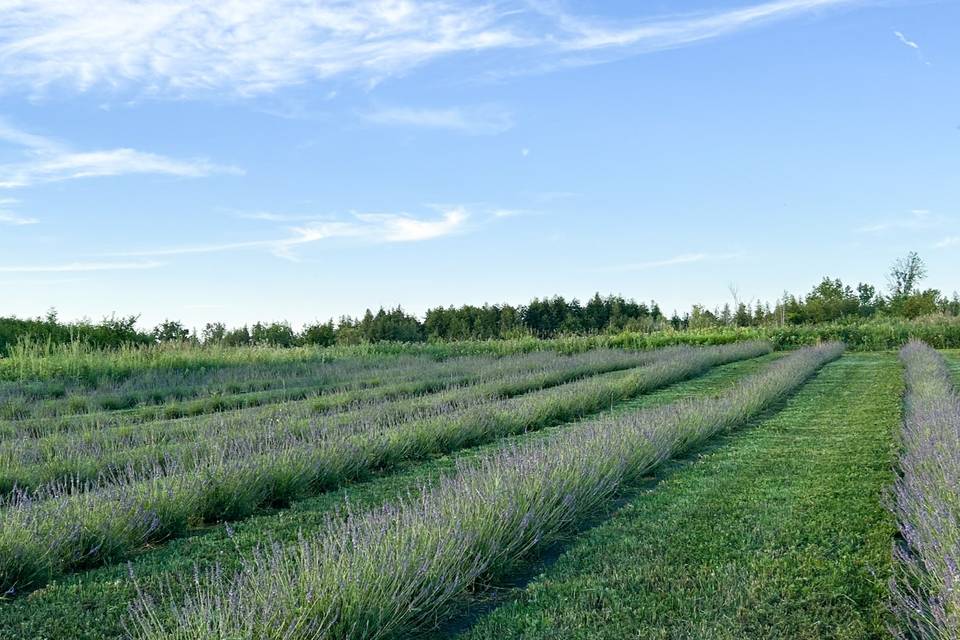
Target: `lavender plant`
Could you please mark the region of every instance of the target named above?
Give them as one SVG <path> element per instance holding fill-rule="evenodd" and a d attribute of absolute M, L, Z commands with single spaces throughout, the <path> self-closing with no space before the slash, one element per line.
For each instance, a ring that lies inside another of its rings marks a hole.
<path fill-rule="evenodd" d="M 907 389 L 898 478 L 893 491 L 893 509 L 899 524 L 900 539 L 894 544 L 895 576 L 891 583 L 892 607 L 896 617 L 893 635 L 901 639 L 956 640 L 960 635 L 960 476 L 960 396 L 952 385 L 949 371 L 941 355 L 922 342 L 911 341 L 901 351 Z"/>
<path fill-rule="evenodd" d="M 37 586 L 62 573 L 120 559 L 146 543 L 180 535 L 194 524 L 245 517 L 263 505 L 278 504 L 329 489 L 380 470 L 525 431 L 539 429 L 587 415 L 644 392 L 701 373 L 715 365 L 756 356 L 770 351 L 767 343 L 741 343 L 719 347 L 681 350 L 674 356 L 623 374 L 609 374 L 473 408 L 452 417 L 444 416 L 382 428 L 311 431 L 309 437 L 271 438 L 268 432 L 258 439 L 237 441 L 232 448 L 212 450 L 188 470 L 175 464 L 153 467 L 147 474 L 136 471 L 118 473 L 102 486 L 77 488 L 68 486 L 36 495 L 19 491 L 0 513 L 0 592 L 16 593 Z"/>
<path fill-rule="evenodd" d="M 407 368 L 428 368 L 439 363 L 426 358 L 368 358 L 364 359 L 347 359 L 331 362 L 320 359 L 309 361 L 253 364 L 246 366 L 217 367 L 189 370 L 169 370 L 149 369 L 120 381 L 104 380 L 91 389 L 81 382 L 71 381 L 7 384 L 4 392 L 0 392 L 0 416 L 5 405 L 18 400 L 24 408 L 18 419 L 32 417 L 48 418 L 64 415 L 131 408 L 140 405 L 155 405 L 169 401 L 185 401 L 202 396 L 217 395 L 238 395 L 305 388 L 316 389 L 338 385 L 362 385 L 365 379 L 375 378 L 384 372 Z"/>
<path fill-rule="evenodd" d="M 130 614 L 127 630 L 137 640 L 369 639 L 398 637 L 434 624 L 478 582 L 508 570 L 538 546 L 573 528 L 627 483 L 652 470 L 665 459 L 725 429 L 741 423 L 794 390 L 823 364 L 840 356 L 843 346 L 833 343 L 799 351 L 783 359 L 719 397 L 683 401 L 663 407 L 610 416 L 576 426 L 541 441 L 512 448 L 476 463 L 462 464 L 455 476 L 445 479 L 400 502 L 368 512 L 333 515 L 319 534 L 303 537 L 294 547 L 266 546 L 246 560 L 240 573 L 226 577 L 216 569 L 197 581 L 187 602 L 170 601 L 169 596 L 141 593 Z"/>
<path fill-rule="evenodd" d="M 340 412 L 330 409 L 331 401 L 324 399 L 326 410 L 319 417 L 312 402 L 286 403 L 263 409 L 227 413 L 205 418 L 84 430 L 32 438 L 26 437 L 0 441 L 0 500 L 15 489 L 35 491 L 66 482 L 76 489 L 101 485 L 119 472 L 127 479 L 133 472 L 153 471 L 153 467 L 174 465 L 181 469 L 203 464 L 209 450 L 231 451 L 244 441 L 257 441 L 259 449 L 271 449 L 270 440 L 279 443 L 291 436 L 310 439 L 316 431 L 325 434 L 348 425 L 354 430 L 393 425 L 406 421 L 450 414 L 500 398 L 507 398 L 594 375 L 632 368 L 681 354 L 691 347 L 671 347 L 651 352 L 593 351 L 568 357 L 546 353 L 523 357 L 523 362 L 510 361 L 473 373 L 476 383 L 406 399 L 396 385 L 364 390 L 378 393 L 359 396 L 352 394 L 353 402 L 341 403 Z M 432 377 L 420 382 L 404 383 L 399 389 L 424 390 L 450 383 L 437 384 Z"/>
<path fill-rule="evenodd" d="M 395 358 L 362 365 L 347 361 L 327 364 L 307 378 L 293 376 L 284 368 L 274 369 L 268 390 L 239 392 L 231 388 L 227 394 L 217 385 L 179 390 L 176 397 L 196 395 L 203 389 L 206 397 L 137 407 L 131 410 L 118 410 L 83 413 L 84 408 L 95 401 L 91 395 L 70 395 L 68 402 L 80 401 L 82 413 L 0 421 L 0 438 L 35 438 L 67 432 L 91 433 L 114 428 L 130 429 L 144 422 L 175 419 L 259 407 L 282 404 L 284 411 L 292 406 L 291 401 L 315 397 L 299 404 L 307 411 L 326 412 L 352 408 L 356 404 L 387 401 L 465 385 L 476 384 L 538 372 L 545 377 L 543 386 L 550 386 L 549 375 L 568 375 L 567 380 L 589 374 L 592 368 L 597 372 L 629 368 L 664 357 L 682 347 L 667 347 L 662 349 L 637 352 L 601 349 L 565 356 L 551 350 L 496 358 L 471 356 L 436 362 L 422 358 Z M 137 395 L 118 394 L 137 402 Z M 24 403 L 24 412 L 36 411 Z M 156 392 L 162 397 L 170 390 Z M 199 377 L 198 384 L 207 380 Z"/>

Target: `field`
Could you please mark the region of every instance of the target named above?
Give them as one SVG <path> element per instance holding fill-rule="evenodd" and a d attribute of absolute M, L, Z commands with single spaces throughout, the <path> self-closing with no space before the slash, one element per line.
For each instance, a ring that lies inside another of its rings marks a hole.
<path fill-rule="evenodd" d="M 0 364 L 0 640 L 106 639 L 489 638 L 956 638 L 960 623 L 958 555 L 960 551 L 960 354 L 912 342 L 900 352 L 853 350 L 836 341 L 779 351 L 768 341 L 733 335 L 685 344 L 601 344 L 585 339 L 329 349 L 248 349 L 97 353 L 86 351 L 22 352 Z"/>

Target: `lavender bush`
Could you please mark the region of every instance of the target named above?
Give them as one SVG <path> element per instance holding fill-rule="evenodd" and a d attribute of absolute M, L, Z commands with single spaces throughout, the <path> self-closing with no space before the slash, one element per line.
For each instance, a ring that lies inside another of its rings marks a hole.
<path fill-rule="evenodd" d="M 952 384 L 949 372 L 941 355 L 922 342 L 912 341 L 901 350 L 907 387 L 899 476 L 894 488 L 894 512 L 898 520 L 901 540 L 894 545 L 895 575 L 891 585 L 893 606 L 897 621 L 892 631 L 899 639 L 956 640 L 960 634 L 960 476 L 960 398 Z"/>
<path fill-rule="evenodd" d="M 621 358 L 625 361 L 646 361 L 669 349 L 638 352 L 596 349 L 585 355 L 566 356 L 549 351 L 499 357 L 485 356 L 467 356 L 438 361 L 423 356 L 387 357 L 293 364 L 232 369 L 229 376 L 217 369 L 202 376 L 196 370 L 177 377 L 178 372 L 150 370 L 112 387 L 85 392 L 67 387 L 53 400 L 32 397 L 27 384 L 15 395 L 0 399 L 0 437 L 39 436 L 66 431 L 91 431 L 117 425 L 129 426 L 153 420 L 177 418 L 273 404 L 322 395 L 303 406 L 323 410 L 351 405 L 358 400 L 398 397 L 428 392 L 452 386 L 482 382 L 526 372 L 575 367 L 580 363 L 598 358 Z M 11 411 L 17 419 L 2 420 Z M 118 410 L 128 406 L 136 406 L 131 412 Z"/>
<path fill-rule="evenodd" d="M 282 442 L 291 436 L 310 438 L 312 432 L 327 433 L 344 425 L 362 426 L 369 425 L 386 426 L 413 419 L 423 419 L 446 414 L 498 398 L 506 398 L 598 374 L 631 368 L 683 354 L 692 347 L 672 347 L 646 353 L 599 350 L 571 356 L 545 353 L 499 362 L 499 366 L 483 368 L 471 374 L 476 383 L 407 399 L 389 390 L 422 391 L 449 385 L 449 379 L 437 384 L 433 373 L 424 380 L 366 390 L 379 393 L 354 395 L 350 410 L 332 411 L 329 398 L 322 398 L 327 409 L 318 416 L 314 402 L 286 403 L 262 409 L 225 413 L 195 419 L 84 430 L 34 438 L 24 437 L 0 441 L 0 500 L 16 488 L 30 492 L 63 482 L 77 489 L 100 485 L 118 475 L 126 479 L 133 473 L 154 473 L 153 467 L 176 465 L 179 470 L 204 463 L 210 451 L 230 451 L 251 440 L 261 449 L 270 449 L 270 440 Z"/>
<path fill-rule="evenodd" d="M 594 511 L 626 483 L 645 474 L 667 458 L 758 413 L 798 387 L 822 365 L 842 354 L 843 346 L 836 343 L 801 350 L 781 360 L 719 397 L 685 400 L 667 406 L 611 416 L 580 424 L 541 441 L 517 447 L 459 468 L 458 473 L 398 503 L 368 512 L 332 515 L 323 530 L 291 547 L 270 546 L 255 553 L 235 576 L 223 576 L 217 569 L 195 582 L 192 595 L 183 603 L 142 593 L 128 618 L 128 634 L 137 640 L 214 639 L 221 640 L 383 638 L 398 637 L 434 624 L 479 581 L 511 567 L 537 546 L 563 533 Z"/>
<path fill-rule="evenodd" d="M 575 419 L 652 389 L 696 375 L 715 365 L 753 357 L 770 351 L 767 343 L 739 343 L 719 347 L 682 349 L 673 356 L 627 373 L 589 378 L 571 384 L 472 408 L 458 414 L 368 429 L 366 425 L 347 425 L 335 431 L 310 431 L 307 437 L 286 435 L 273 439 L 268 428 L 257 438 L 234 441 L 230 448 L 205 451 L 201 462 L 185 469 L 174 462 L 143 471 L 118 472 L 109 482 L 97 487 L 59 487 L 39 495 L 19 491 L 0 513 L 0 593 L 16 593 L 45 583 L 54 575 L 120 559 L 145 543 L 179 535 L 195 524 L 245 517 L 261 506 L 284 503 L 341 485 L 375 471 L 510 435 Z"/>

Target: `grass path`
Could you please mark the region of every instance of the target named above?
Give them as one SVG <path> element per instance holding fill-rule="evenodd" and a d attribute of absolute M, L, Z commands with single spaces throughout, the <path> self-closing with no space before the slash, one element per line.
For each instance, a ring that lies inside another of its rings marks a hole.
<path fill-rule="evenodd" d="M 377 505 L 417 489 L 423 483 L 454 471 L 456 460 L 487 455 L 512 443 L 546 437 L 565 427 L 561 425 L 436 459 L 424 464 L 411 464 L 397 472 L 296 503 L 288 509 L 263 514 L 232 525 L 233 535 L 229 537 L 224 526 L 213 527 L 190 537 L 171 541 L 157 548 L 140 553 L 130 564 L 137 577 L 148 589 L 165 582 L 170 575 L 181 575 L 188 586 L 195 566 L 206 567 L 218 562 L 228 571 L 236 569 L 239 553 L 248 553 L 258 543 L 295 541 L 299 531 L 309 531 L 324 526 L 325 519 L 348 498 L 355 509 Z M 0 604 L 0 640 L 61 640 L 101 640 L 116 638 L 121 632 L 120 621 L 135 594 L 125 565 L 113 565 L 60 579 L 25 597 Z M 700 376 L 633 399 L 613 407 L 612 412 L 671 402 L 683 397 L 719 393 L 745 376 L 758 372 L 784 354 L 773 354 L 714 368 Z"/>
<path fill-rule="evenodd" d="M 881 504 L 881 495 L 892 480 L 893 434 L 900 424 L 902 372 L 894 354 L 853 354 L 829 365 L 787 402 L 784 409 L 754 425 L 717 439 L 709 451 L 666 466 L 658 484 L 632 498 L 612 519 L 578 537 L 560 557 L 525 587 L 501 596 L 502 606 L 477 618 L 460 640 L 503 639 L 753 639 L 767 638 L 842 639 L 885 638 L 885 601 L 894 523 Z"/>
<path fill-rule="evenodd" d="M 947 363 L 948 367 L 953 375 L 954 381 L 956 386 L 960 387 L 960 350 L 942 350 L 941 352 L 944 356 Z"/>

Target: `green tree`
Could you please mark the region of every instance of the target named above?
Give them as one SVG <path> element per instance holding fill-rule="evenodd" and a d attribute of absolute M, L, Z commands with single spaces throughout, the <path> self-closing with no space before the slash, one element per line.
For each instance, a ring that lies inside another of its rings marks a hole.
<path fill-rule="evenodd" d="M 183 342 L 189 339 L 190 331 L 186 328 L 178 321 L 165 320 L 154 328 L 153 335 L 157 342 Z"/>
<path fill-rule="evenodd" d="M 903 298 L 911 295 L 919 282 L 925 278 L 927 274 L 925 264 L 916 252 L 910 252 L 904 257 L 896 259 L 891 266 L 888 278 L 888 285 L 893 299 Z"/>
<path fill-rule="evenodd" d="M 227 346 L 245 346 L 251 344 L 251 335 L 247 326 L 243 326 L 226 332 L 223 338 L 223 344 Z"/>
<path fill-rule="evenodd" d="M 317 322 L 313 324 L 305 326 L 299 337 L 300 341 L 304 344 L 320 346 L 330 346 L 334 344 L 336 340 L 336 334 L 332 319 L 325 323 L 321 323 Z"/>
<path fill-rule="evenodd" d="M 201 333 L 203 344 L 218 344 L 224 341 L 227 332 L 225 324 L 221 322 L 216 322 L 214 323 L 207 323 Z"/>

